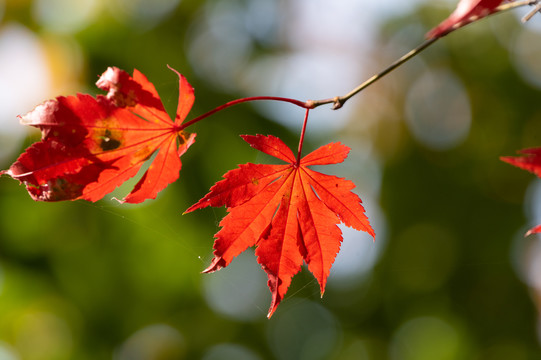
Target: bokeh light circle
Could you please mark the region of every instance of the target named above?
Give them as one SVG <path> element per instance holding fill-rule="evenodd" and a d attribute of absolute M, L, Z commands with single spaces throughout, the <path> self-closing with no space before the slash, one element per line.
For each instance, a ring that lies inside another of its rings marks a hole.
<path fill-rule="evenodd" d="M 336 319 L 329 311 L 319 304 L 308 301 L 303 301 L 289 307 L 287 303 L 282 304 L 280 309 L 274 314 L 268 329 L 268 334 L 269 344 L 277 359 L 282 360 L 327 360 L 339 343 L 342 335 L 342 330 Z"/>
<path fill-rule="evenodd" d="M 267 280 L 266 275 L 257 263 L 253 250 L 248 250 L 236 257 L 230 265 L 226 268 L 214 273 L 204 275 L 203 279 L 203 291 L 206 302 L 216 312 L 238 320 L 247 321 L 262 318 L 267 314 L 267 308 L 269 305 L 269 294 L 266 286 Z"/>
<path fill-rule="evenodd" d="M 225 359 L 246 360 L 260 360 L 262 358 L 249 349 L 241 345 L 230 343 L 223 343 L 215 345 L 205 352 L 201 360 L 221 360 Z"/>
<path fill-rule="evenodd" d="M 136 360 L 159 359 L 177 359 L 182 358 L 186 350 L 186 344 L 183 336 L 178 330 L 167 324 L 152 324 L 141 329 L 132 334 L 129 338 L 124 341 L 114 354 L 113 360 Z"/>
<path fill-rule="evenodd" d="M 0 360 L 19 360 L 21 359 L 19 355 L 17 353 L 14 348 L 13 348 L 8 344 L 2 341 L 0 341 Z"/>
<path fill-rule="evenodd" d="M 69 0 L 37 0 L 33 2 L 33 16 L 40 25 L 44 26 L 47 30 L 60 33 L 73 33 L 83 29 L 91 23 L 98 14 L 100 0 L 79 0 L 75 1 Z"/>
<path fill-rule="evenodd" d="M 517 70 L 524 80 L 530 84 L 541 89 L 541 33 L 532 31 L 525 29 L 521 29 L 515 39 L 511 52 L 513 61 Z"/>
<path fill-rule="evenodd" d="M 394 334 L 390 350 L 390 360 L 457 360 L 464 359 L 464 355 L 467 353 L 464 338 L 457 328 L 448 322 L 438 317 L 415 317 L 401 325 Z"/>
<path fill-rule="evenodd" d="M 446 70 L 427 70 L 413 83 L 408 92 L 406 103 L 406 118 L 408 126 L 416 140 L 425 146 L 434 150 L 448 150 L 460 144 L 468 135 L 471 123 L 471 112 L 469 99 L 462 83 L 453 73 Z"/>
<path fill-rule="evenodd" d="M 17 23 L 9 23 L 0 28 L 0 99 L 2 99 L 2 106 L 0 106 L 0 152 L 0 162 L 11 157 L 18 148 L 26 134 L 26 128 L 20 125 L 16 116 L 30 110 L 47 96 L 51 86 L 50 71 L 48 66 L 45 52 L 39 39 L 34 33 L 24 26 Z"/>

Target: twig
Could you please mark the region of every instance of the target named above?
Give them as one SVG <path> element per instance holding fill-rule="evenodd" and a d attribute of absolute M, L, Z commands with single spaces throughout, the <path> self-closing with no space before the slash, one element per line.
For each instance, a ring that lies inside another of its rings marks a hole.
<path fill-rule="evenodd" d="M 321 100 L 308 100 L 305 102 L 299 100 L 288 98 L 265 96 L 261 96 L 238 99 L 222 105 L 179 126 L 178 131 L 182 130 L 215 113 L 231 106 L 242 103 L 260 100 L 269 100 L 287 102 L 306 109 L 312 109 L 325 104 L 333 104 L 332 110 L 340 109 L 349 99 L 414 57 L 430 46 L 440 38 L 465 26 L 480 19 L 481 18 L 473 17 L 459 24 L 444 35 L 426 40 L 421 44 L 398 59 L 386 68 L 373 76 L 345 95 Z M 523 0 L 521 1 L 516 1 L 501 5 L 494 10 L 489 16 L 523 6 L 537 6 L 526 16 L 524 21 L 529 20 L 537 11 L 541 11 L 541 4 L 537 3 L 541 0 Z"/>
<path fill-rule="evenodd" d="M 541 3 L 538 3 L 533 10 L 532 10 L 526 15 L 522 18 L 522 22 L 524 23 L 530 20 L 537 12 L 541 12 Z"/>
<path fill-rule="evenodd" d="M 417 47 L 401 57 L 382 71 L 374 75 L 357 87 L 345 95 L 327 99 L 317 100 L 308 100 L 306 103 L 307 107 L 311 109 L 325 104 L 333 104 L 332 110 L 340 109 L 346 101 L 400 66 L 423 51 L 440 38 L 438 37 L 427 40 Z M 507 11 L 520 7 L 537 5 L 535 9 L 527 15 L 531 18 L 536 11 L 541 11 L 539 0 L 524 0 L 520 1 L 516 1 L 501 5 L 494 10 L 490 15 Z M 459 29 L 470 23 L 477 21 L 482 18 L 473 17 L 470 21 L 466 21 L 449 32 L 444 35 L 446 35 Z"/>
<path fill-rule="evenodd" d="M 180 131 L 218 112 L 234 105 L 247 102 L 267 100 L 268 101 L 276 101 L 287 102 L 306 109 L 311 108 L 306 104 L 308 103 L 303 101 L 289 98 L 268 96 L 257 96 L 253 97 L 243 98 L 231 101 L 217 107 L 195 118 L 180 125 L 177 130 Z"/>
<path fill-rule="evenodd" d="M 494 13 L 498 13 L 503 11 L 507 11 L 513 9 L 524 6 L 531 6 L 535 5 L 540 1 L 538 0 L 523 0 L 519 1 L 513 1 L 509 3 L 501 5 L 497 8 L 496 9 Z"/>
<path fill-rule="evenodd" d="M 397 60 L 382 71 L 374 75 L 344 96 L 341 96 L 330 99 L 318 100 L 308 100 L 307 104 L 311 109 L 324 104 L 334 103 L 333 110 L 341 108 L 346 101 L 387 74 L 391 72 L 395 69 L 415 56 L 435 42 L 439 38 L 433 38 L 426 41 Z"/>

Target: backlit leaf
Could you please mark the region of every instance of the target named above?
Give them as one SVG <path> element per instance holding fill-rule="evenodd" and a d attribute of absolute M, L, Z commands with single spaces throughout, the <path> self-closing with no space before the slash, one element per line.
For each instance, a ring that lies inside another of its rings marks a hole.
<path fill-rule="evenodd" d="M 189 134 L 179 128 L 194 103 L 193 89 L 184 77 L 179 74 L 179 98 L 176 116 L 174 122 L 168 116 L 154 87 L 143 74 L 135 69 L 133 77 L 118 68 L 110 67 L 102 75 L 95 85 L 109 93 L 94 97 L 82 94 L 49 100 L 39 105 L 32 111 L 20 117 L 21 123 L 39 128 L 42 133 L 42 140 L 29 147 L 8 170 L 2 172 L 24 183 L 33 200 L 44 201 L 53 201 L 83 199 L 91 201 L 97 201 L 136 174 L 143 164 L 155 154 L 151 165 L 133 189 L 122 201 L 130 203 L 139 203 L 147 199 L 152 199 L 169 184 L 178 178 L 181 167 L 180 157 L 194 142 L 196 134 Z"/>
<path fill-rule="evenodd" d="M 233 258 L 251 246 L 256 246 L 258 261 L 268 276 L 268 285 L 272 294 L 272 302 L 267 316 L 271 316 L 286 293 L 293 276 L 300 271 L 302 264 L 306 263 L 320 285 L 321 294 L 323 294 L 331 267 L 339 250 L 342 239 L 341 232 L 337 225 L 341 222 L 350 227 L 375 235 L 358 196 L 351 191 L 355 186 L 351 181 L 311 170 L 307 166 L 340 163 L 346 158 L 350 148 L 340 143 L 332 143 L 324 146 L 307 155 L 298 163 L 293 153 L 280 139 L 273 136 L 258 136 L 243 135 L 243 139 L 253 147 L 286 162 L 285 165 L 245 164 L 226 173 L 223 180 L 215 184 L 207 195 L 185 212 L 211 206 L 226 206 L 228 213 L 220 223 L 222 229 L 215 235 L 214 258 L 205 272 L 213 272 L 229 265 Z"/>
<path fill-rule="evenodd" d="M 428 39 L 441 37 L 447 34 L 457 28 L 465 25 L 473 20 L 484 17 L 492 13 L 504 0 L 460 0 L 456 8 L 451 15 L 436 27 L 429 31 L 426 36 Z"/>

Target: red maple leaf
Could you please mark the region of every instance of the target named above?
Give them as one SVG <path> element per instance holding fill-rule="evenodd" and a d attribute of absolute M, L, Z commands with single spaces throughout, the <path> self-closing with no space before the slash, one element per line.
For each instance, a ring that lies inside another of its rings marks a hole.
<path fill-rule="evenodd" d="M 492 13 L 504 0 L 460 0 L 457 7 L 451 15 L 436 27 L 431 30 L 426 34 L 426 38 L 430 39 L 444 36 L 456 28 L 460 27 L 465 25 L 473 20 L 484 17 Z"/>
<path fill-rule="evenodd" d="M 528 148 L 518 152 L 524 156 L 512 157 L 511 156 L 505 157 L 501 157 L 501 160 L 525 170 L 529 171 L 535 174 L 539 177 L 541 177 L 541 148 Z"/>
<path fill-rule="evenodd" d="M 213 261 L 204 272 L 212 272 L 227 266 L 233 258 L 251 246 L 256 246 L 258 261 L 268 276 L 268 285 L 273 295 L 268 317 L 271 316 L 287 291 L 293 276 L 299 272 L 304 261 L 317 280 L 323 295 L 330 269 L 339 250 L 342 239 L 341 232 L 337 225 L 341 222 L 350 227 L 375 235 L 364 212 L 360 197 L 350 191 L 356 186 L 351 181 L 310 170 L 308 166 L 340 163 L 347 157 L 350 148 L 340 143 L 331 143 L 321 147 L 299 160 L 295 158 L 294 153 L 277 137 L 259 135 L 255 136 L 245 135 L 241 137 L 254 148 L 286 162 L 285 165 L 254 164 L 248 163 L 226 173 L 223 180 L 215 184 L 207 195 L 185 212 L 189 212 L 208 206 L 218 207 L 226 205 L 228 213 L 220 223 L 222 228 L 215 236 Z"/>
<path fill-rule="evenodd" d="M 528 171 L 533 173 L 539 177 L 541 177 L 541 148 L 530 148 L 519 151 L 521 152 L 518 152 L 524 156 L 512 157 L 501 157 L 501 160 L 520 168 Z M 533 233 L 541 233 L 541 224 L 527 231 L 526 236 L 527 236 Z"/>
<path fill-rule="evenodd" d="M 195 140 L 195 135 L 182 131 L 180 125 L 190 110 L 194 101 L 193 89 L 184 77 L 174 70 L 179 77 L 179 98 L 176 116 L 174 122 L 170 119 L 154 87 L 143 74 L 135 69 L 133 77 L 118 68 L 109 67 L 95 84 L 101 89 L 108 91 L 107 96 L 99 95 L 95 98 L 85 94 L 57 98 L 43 103 L 30 112 L 20 117 L 21 123 L 39 128 L 42 133 L 42 140 L 29 147 L 8 170 L 2 172 L 25 184 L 29 193 L 34 200 L 53 201 L 83 199 L 96 202 L 128 179 L 136 175 L 142 164 L 157 152 L 152 164 L 132 190 L 122 201 L 130 203 L 139 203 L 147 199 L 156 197 L 159 191 L 178 178 L 181 167 L 180 157 Z"/>

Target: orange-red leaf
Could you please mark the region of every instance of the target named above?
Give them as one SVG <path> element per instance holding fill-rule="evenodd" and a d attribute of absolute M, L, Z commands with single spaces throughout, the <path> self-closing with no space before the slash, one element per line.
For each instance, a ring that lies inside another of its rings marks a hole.
<path fill-rule="evenodd" d="M 298 164 L 293 152 L 278 138 L 271 136 L 258 136 L 243 135 L 243 139 L 253 147 L 286 162 L 284 165 L 244 164 L 224 175 L 224 179 L 213 186 L 208 194 L 185 212 L 209 206 L 226 206 L 228 213 L 221 222 L 221 230 L 215 235 L 214 258 L 205 272 L 213 272 L 226 266 L 238 255 L 249 247 L 255 245 L 258 260 L 268 277 L 268 285 L 272 294 L 272 301 L 268 316 L 271 316 L 286 293 L 293 276 L 299 272 L 304 261 L 317 280 L 323 295 L 330 269 L 339 250 L 342 239 L 341 232 L 337 225 L 341 222 L 350 227 L 375 235 L 365 214 L 360 198 L 351 191 L 355 186 L 351 181 L 313 171 L 306 166 L 340 163 L 346 158 L 350 149 L 341 143 L 330 143 L 303 157 Z"/>
<path fill-rule="evenodd" d="M 429 31 L 426 36 L 428 39 L 441 37 L 447 34 L 456 28 L 465 25 L 473 19 L 481 18 L 486 16 L 493 12 L 504 0 L 460 0 L 457 7 L 451 15 L 436 27 Z"/>
<path fill-rule="evenodd" d="M 501 160 L 525 170 L 529 171 L 535 174 L 539 177 L 541 177 L 541 148 L 530 148 L 528 149 L 524 149 L 519 152 L 523 156 L 513 157 L 501 157 Z M 527 231 L 526 236 L 535 233 L 541 233 L 541 224 Z"/>
<path fill-rule="evenodd" d="M 132 203 L 139 203 L 147 199 L 152 199 L 169 184 L 178 178 L 181 167 L 180 156 L 195 142 L 195 135 L 180 130 L 180 125 L 190 110 L 194 101 L 193 89 L 184 77 L 174 70 L 179 77 L 179 100 L 174 123 L 166 112 L 154 87 L 140 71 L 134 70 L 133 77 L 118 68 L 110 67 L 102 75 L 95 85 L 108 92 L 106 96 L 100 95 L 93 97 L 83 94 L 48 100 L 20 118 L 22 124 L 34 126 L 42 131 L 42 140 L 29 147 L 8 170 L 2 172 L 24 183 L 32 199 L 42 201 L 53 201 L 83 199 L 96 202 L 128 179 L 135 176 L 145 161 L 155 154 L 151 165 L 134 188 L 122 201 Z"/>
<path fill-rule="evenodd" d="M 541 233 L 541 225 L 539 225 L 535 226 L 535 227 L 531 229 L 526 232 L 525 236 L 528 236 L 535 233 Z"/>
<path fill-rule="evenodd" d="M 539 177 L 541 177 L 541 148 L 530 148 L 519 151 L 522 156 L 514 157 L 501 157 L 501 160 L 518 167 L 531 172 L 535 174 Z"/>

